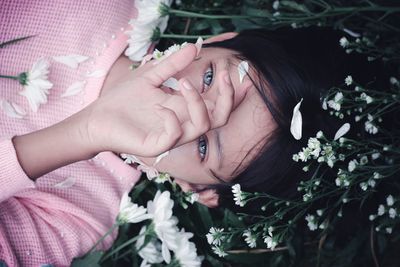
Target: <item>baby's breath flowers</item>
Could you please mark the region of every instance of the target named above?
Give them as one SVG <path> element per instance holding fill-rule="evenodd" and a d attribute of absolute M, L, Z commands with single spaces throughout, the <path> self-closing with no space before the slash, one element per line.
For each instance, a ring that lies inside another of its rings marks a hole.
<path fill-rule="evenodd" d="M 236 205 L 243 207 L 246 203 L 246 195 L 245 193 L 241 191 L 241 187 L 240 184 L 236 184 L 232 186 L 232 191 L 234 199 Z"/>

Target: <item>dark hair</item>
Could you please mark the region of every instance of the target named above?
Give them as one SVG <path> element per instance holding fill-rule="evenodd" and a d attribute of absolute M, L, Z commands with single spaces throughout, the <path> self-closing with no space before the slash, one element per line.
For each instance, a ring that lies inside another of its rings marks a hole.
<path fill-rule="evenodd" d="M 336 118 L 321 108 L 321 98 L 326 91 L 332 87 L 342 85 L 347 75 L 351 75 L 357 82 L 364 84 L 375 79 L 376 74 L 382 69 L 378 63 L 367 62 L 367 57 L 359 54 L 347 54 L 338 42 L 345 33 L 326 28 L 313 27 L 299 29 L 283 28 L 272 31 L 256 29 L 242 31 L 234 38 L 220 42 L 209 44 L 205 47 L 216 47 L 229 49 L 238 53 L 237 58 L 250 61 L 259 77 L 250 77 L 277 124 L 277 129 L 266 137 L 265 143 L 258 156 L 250 162 L 248 166 L 243 166 L 232 184 L 239 183 L 244 191 L 253 192 L 266 192 L 278 197 L 291 198 L 297 195 L 297 185 L 300 180 L 306 180 L 310 174 L 302 171 L 302 165 L 293 161 L 292 155 L 300 151 L 302 147 L 306 146 L 309 137 L 314 137 L 319 130 L 323 131 L 325 136 L 332 138 L 340 126 L 347 121 Z M 290 132 L 290 125 L 294 106 L 303 98 L 300 110 L 303 118 L 302 138 L 298 141 L 294 139 Z M 220 205 L 234 209 L 239 207 L 233 204 L 230 185 L 217 185 L 220 196 Z"/>

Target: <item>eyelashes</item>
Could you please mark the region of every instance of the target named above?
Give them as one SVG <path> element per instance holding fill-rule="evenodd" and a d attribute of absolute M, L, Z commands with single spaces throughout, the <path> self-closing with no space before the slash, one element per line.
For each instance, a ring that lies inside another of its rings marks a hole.
<path fill-rule="evenodd" d="M 203 162 L 207 154 L 208 146 L 208 140 L 206 135 L 204 134 L 198 138 L 198 151 L 199 153 L 200 161 Z"/>
<path fill-rule="evenodd" d="M 209 66 L 203 75 L 203 89 L 202 93 L 209 89 L 210 88 L 214 78 L 214 68 L 212 63 L 211 62 Z"/>

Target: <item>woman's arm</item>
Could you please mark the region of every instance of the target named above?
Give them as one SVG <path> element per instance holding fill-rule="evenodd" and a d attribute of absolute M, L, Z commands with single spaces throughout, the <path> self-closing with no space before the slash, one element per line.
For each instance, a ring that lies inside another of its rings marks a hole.
<path fill-rule="evenodd" d="M 85 138 L 87 135 L 85 132 L 85 118 L 90 110 L 90 105 L 89 107 L 54 125 L 28 134 L 13 137 L 12 141 L 14 145 L 20 165 L 28 176 L 34 181 L 39 177 L 58 168 L 75 162 L 92 158 L 100 151 L 96 151 Z"/>

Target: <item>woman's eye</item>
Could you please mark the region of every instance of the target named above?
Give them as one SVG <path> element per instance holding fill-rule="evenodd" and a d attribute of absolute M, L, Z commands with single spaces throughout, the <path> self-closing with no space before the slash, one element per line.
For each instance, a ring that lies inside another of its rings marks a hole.
<path fill-rule="evenodd" d="M 205 135 L 201 135 L 198 140 L 198 148 L 199 154 L 201 161 L 202 162 L 205 158 L 207 151 L 207 139 Z"/>
<path fill-rule="evenodd" d="M 204 85 L 203 92 L 209 88 L 213 80 L 214 72 L 211 64 L 210 66 L 206 71 L 203 76 L 203 83 Z"/>

